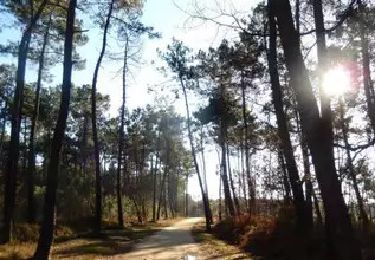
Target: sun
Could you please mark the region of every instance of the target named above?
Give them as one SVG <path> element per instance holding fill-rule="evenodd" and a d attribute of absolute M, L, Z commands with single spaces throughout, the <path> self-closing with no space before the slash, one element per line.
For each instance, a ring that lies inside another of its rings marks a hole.
<path fill-rule="evenodd" d="M 349 73 L 343 66 L 339 65 L 331 69 L 324 74 L 323 83 L 323 89 L 326 95 L 331 96 L 338 96 L 342 95 L 350 90 L 350 78 Z"/>

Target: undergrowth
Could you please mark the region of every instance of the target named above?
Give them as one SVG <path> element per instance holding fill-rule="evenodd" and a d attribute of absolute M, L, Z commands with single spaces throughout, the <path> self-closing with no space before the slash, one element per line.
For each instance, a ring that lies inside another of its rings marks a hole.
<path fill-rule="evenodd" d="M 213 234 L 217 237 L 230 243 L 238 246 L 244 250 L 251 253 L 256 259 L 323 259 L 324 245 L 322 236 L 320 231 L 314 232 L 309 235 L 302 233 L 295 229 L 295 221 L 291 209 L 287 208 L 282 208 L 276 216 L 266 215 L 241 215 L 234 218 L 229 218 L 217 224 L 213 229 Z"/>
<path fill-rule="evenodd" d="M 327 259 L 326 252 L 326 247 L 324 232 L 323 228 L 315 227 L 311 232 L 301 231 L 296 229 L 294 214 L 292 208 L 285 208 L 280 209 L 277 215 L 242 215 L 224 220 L 215 225 L 213 229 L 213 234 L 218 238 L 226 241 L 231 244 L 236 245 L 253 255 L 255 259 L 313 259 Z M 364 259 L 375 259 L 375 233 L 371 228 L 366 237 L 357 233 L 362 246 Z"/>

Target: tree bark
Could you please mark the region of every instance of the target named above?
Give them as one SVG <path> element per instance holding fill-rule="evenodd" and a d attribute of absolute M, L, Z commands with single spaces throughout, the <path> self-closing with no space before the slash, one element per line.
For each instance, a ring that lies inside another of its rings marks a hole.
<path fill-rule="evenodd" d="M 206 163 L 204 149 L 205 151 L 203 144 L 203 128 L 201 125 L 200 131 L 201 129 L 200 141 L 201 149 L 202 165 L 202 172 L 204 185 L 203 186 L 206 194 L 208 194 L 207 178 L 206 173 Z"/>
<path fill-rule="evenodd" d="M 40 53 L 39 60 L 38 76 L 34 101 L 34 105 L 32 117 L 31 121 L 30 138 L 28 158 L 27 186 L 27 219 L 29 223 L 35 222 L 34 197 L 34 185 L 35 163 L 35 132 L 37 127 L 39 114 L 40 91 L 41 89 L 42 74 L 44 69 L 45 52 L 48 40 L 49 34 L 49 30 L 51 25 L 52 19 L 52 14 L 50 14 L 48 23 L 45 32 L 44 32 L 42 48 Z"/>
<path fill-rule="evenodd" d="M 317 47 L 318 69 L 317 67 L 318 75 L 318 85 L 320 94 L 321 104 L 321 119 L 326 127 L 327 141 L 329 141 L 332 148 L 332 155 L 334 155 L 333 148 L 333 141 L 334 139 L 332 127 L 332 114 L 330 104 L 330 97 L 324 93 L 323 84 L 323 76 L 328 66 L 327 61 L 327 55 L 325 34 L 324 19 L 322 0 L 313 0 L 313 6 L 315 22 L 317 43 Z"/>
<path fill-rule="evenodd" d="M 155 166 L 154 163 L 154 156 L 152 153 L 151 158 L 151 173 L 153 181 L 153 222 L 157 221 L 156 220 L 156 180 L 157 162 L 157 156 L 155 160 Z"/>
<path fill-rule="evenodd" d="M 226 148 L 227 158 L 228 171 L 230 184 L 232 192 L 234 204 L 237 212 L 237 215 L 240 215 L 240 206 L 238 198 L 236 194 L 234 184 L 232 172 L 230 164 L 229 150 L 229 146 L 227 144 Z"/>
<path fill-rule="evenodd" d="M 281 149 L 278 149 L 278 153 L 279 167 L 281 168 L 282 172 L 283 185 L 284 187 L 285 192 L 284 196 L 284 200 L 288 205 L 291 201 L 290 188 L 290 184 L 287 176 L 287 172 L 286 168 L 283 154 Z"/>
<path fill-rule="evenodd" d="M 315 211 L 317 216 L 317 223 L 318 227 L 322 227 L 323 225 L 323 218 L 321 213 L 318 199 L 314 190 L 313 188 L 312 190 L 312 195 L 314 202 Z"/>
<path fill-rule="evenodd" d="M 323 120 L 319 117 L 319 111 L 306 68 L 303 59 L 299 45 L 299 37 L 293 25 L 290 3 L 288 0 L 271 0 L 272 4 L 272 10 L 276 16 L 287 67 L 290 74 L 290 83 L 296 94 L 298 107 L 301 117 L 302 128 L 306 130 L 307 140 L 315 167 L 319 186 L 321 190 L 325 210 L 328 241 L 332 250 L 333 256 L 339 259 L 361 259 L 361 253 L 358 242 L 355 238 L 347 209 L 343 197 L 340 184 L 337 178 L 331 139 L 332 135 L 330 131 L 330 122 Z"/>
<path fill-rule="evenodd" d="M 97 126 L 97 104 L 96 100 L 97 88 L 97 80 L 100 67 L 105 53 L 106 45 L 107 33 L 109 28 L 112 11 L 114 0 L 110 1 L 109 8 L 104 27 L 101 51 L 97 60 L 92 80 L 91 99 L 92 126 L 92 130 L 94 146 L 95 172 L 95 184 L 96 182 L 95 191 L 96 198 L 95 203 L 95 222 L 94 229 L 97 233 L 101 231 L 102 217 L 102 182 L 100 170 L 99 147 L 98 135 Z"/>
<path fill-rule="evenodd" d="M 310 163 L 308 146 L 306 138 L 306 134 L 300 126 L 300 118 L 297 110 L 295 110 L 296 116 L 297 126 L 297 130 L 299 134 L 300 143 L 302 152 L 303 164 L 304 172 L 305 194 L 306 217 L 308 227 L 311 228 L 313 227 L 313 221 L 312 198 L 312 194 L 313 190 L 312 183 L 310 167 Z"/>
<path fill-rule="evenodd" d="M 47 177 L 47 183 L 45 196 L 44 213 L 44 219 L 40 229 L 38 244 L 36 251 L 33 257 L 35 259 L 48 259 L 53 239 L 54 213 L 56 198 L 56 194 L 58 183 L 58 175 L 60 158 L 60 154 L 63 142 L 70 102 L 72 66 L 73 35 L 74 31 L 75 12 L 77 1 L 75 0 L 71 0 L 69 3 L 69 7 L 67 12 L 65 38 L 64 49 L 63 78 L 62 93 L 62 97 L 57 122 L 52 141 L 50 159 Z"/>
<path fill-rule="evenodd" d="M 120 115 L 119 139 L 118 146 L 118 152 L 117 179 L 116 183 L 117 205 L 117 209 L 118 223 L 119 227 L 123 227 L 124 223 L 123 224 L 123 219 L 122 196 L 122 192 L 121 185 L 122 187 L 121 175 L 121 171 L 123 154 L 124 138 L 125 116 L 126 89 L 126 75 L 128 55 L 128 37 L 126 34 L 126 41 L 124 49 L 124 54 L 123 75 L 123 79 L 122 86 L 123 84 L 122 95 L 122 103 Z"/>
<path fill-rule="evenodd" d="M 160 218 L 161 209 L 163 201 L 163 200 L 166 196 L 167 191 L 167 187 L 164 188 L 169 172 L 170 154 L 170 146 L 169 139 L 167 139 L 166 142 L 166 163 L 164 166 L 164 172 L 160 186 L 159 199 L 158 207 L 157 212 L 157 220 L 161 219 Z M 167 211 L 166 214 L 167 216 Z"/>
<path fill-rule="evenodd" d="M 189 204 L 189 200 L 188 187 L 188 182 L 189 176 L 188 178 L 188 173 L 186 174 L 185 183 L 185 216 L 188 217 L 189 215 L 189 207 L 188 209 Z"/>
<path fill-rule="evenodd" d="M 218 205 L 219 209 L 218 209 L 219 211 L 219 221 L 222 221 L 222 179 L 220 174 L 219 179 L 219 207 Z"/>
<path fill-rule="evenodd" d="M 250 189 L 247 186 L 246 188 L 247 179 L 247 175 L 245 174 L 244 157 L 244 149 L 242 143 L 239 148 L 240 158 L 240 167 L 242 175 L 242 181 L 243 187 L 242 185 L 244 199 L 246 207 L 247 213 L 251 213 L 250 206 L 247 199 L 247 194 L 248 194 Z M 249 161 L 251 161 L 251 157 L 250 156 Z M 251 174 L 250 168 L 249 166 L 249 171 Z"/>
<path fill-rule="evenodd" d="M 11 137 L 5 173 L 4 205 L 4 229 L 2 233 L 1 242 L 5 243 L 12 239 L 12 231 L 15 203 L 16 189 L 18 174 L 19 150 L 20 136 L 21 114 L 23 103 L 23 95 L 25 86 L 26 64 L 29 45 L 31 40 L 32 32 L 44 9 L 48 0 L 44 0 L 40 5 L 36 13 L 32 17 L 30 22 L 23 33 L 21 39 L 18 50 L 18 63 L 16 84 L 16 88 L 14 92 L 13 102 L 11 110 Z"/>
<path fill-rule="evenodd" d="M 187 95 L 186 88 L 181 77 L 180 78 L 180 82 L 182 89 L 185 101 L 185 106 L 186 110 L 187 120 L 188 136 L 191 148 L 192 156 L 195 169 L 196 173 L 197 173 L 201 192 L 204 209 L 205 213 L 206 223 L 206 230 L 209 231 L 211 230 L 211 226 L 213 222 L 212 219 L 212 214 L 209 203 L 208 196 L 205 192 L 204 189 L 201 175 L 199 170 L 199 166 L 197 161 L 195 148 L 194 146 L 193 137 L 191 129 L 191 124 L 189 107 Z"/>
<path fill-rule="evenodd" d="M 276 111 L 276 116 L 278 129 L 277 130 L 280 141 L 280 146 L 285 159 L 286 168 L 289 176 L 289 180 L 293 196 L 293 203 L 296 211 L 297 223 L 298 228 L 302 230 L 306 229 L 306 223 L 305 204 L 302 184 L 300 180 L 297 166 L 293 152 L 289 131 L 287 125 L 287 119 L 283 105 L 282 92 L 279 80 L 277 53 L 277 36 L 276 23 L 270 9 L 269 12 L 269 23 L 270 29 L 269 50 L 267 55 L 271 81 L 272 99 L 273 104 Z"/>
<path fill-rule="evenodd" d="M 244 124 L 244 140 L 245 160 L 245 164 L 246 178 L 247 182 L 250 201 L 249 205 L 247 205 L 248 213 L 250 214 L 255 207 L 255 191 L 250 170 L 250 158 L 249 151 L 248 138 L 249 140 L 248 131 L 248 126 L 246 110 L 246 85 L 244 81 L 244 73 L 245 72 L 241 71 L 241 79 L 242 101 L 242 113 Z"/>
<path fill-rule="evenodd" d="M 157 211 L 156 216 L 156 220 L 160 220 L 160 217 L 162 202 L 164 194 L 164 187 L 166 179 L 166 170 L 165 168 L 164 172 L 160 186 L 159 198 Z"/>
<path fill-rule="evenodd" d="M 228 176 L 228 172 L 226 154 L 226 145 L 225 141 L 226 131 L 223 121 L 224 120 L 221 120 L 220 125 L 220 135 L 219 139 L 220 139 L 221 154 L 220 173 L 224 188 L 224 193 L 225 207 L 228 212 L 230 216 L 234 216 L 235 212 L 232 197 L 230 192 Z"/>
<path fill-rule="evenodd" d="M 312 184 L 310 166 L 309 153 L 305 135 L 302 132 L 302 140 L 301 144 L 302 148 L 302 152 L 304 171 L 305 192 L 306 208 L 307 225 L 310 227 L 314 226 L 313 225 L 313 221 L 312 202 L 312 193 L 313 189 Z"/>

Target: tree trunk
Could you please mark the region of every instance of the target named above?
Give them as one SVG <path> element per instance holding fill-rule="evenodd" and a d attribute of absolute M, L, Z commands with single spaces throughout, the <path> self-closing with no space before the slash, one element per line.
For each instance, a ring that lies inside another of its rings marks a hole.
<path fill-rule="evenodd" d="M 286 168 L 283 154 L 281 149 L 278 149 L 278 155 L 279 167 L 281 168 L 282 172 L 283 185 L 284 187 L 285 192 L 284 196 L 284 200 L 288 205 L 291 201 L 290 190 L 290 184 L 287 176 L 287 172 Z"/>
<path fill-rule="evenodd" d="M 358 184 L 354 167 L 350 150 L 349 137 L 348 130 L 348 126 L 345 125 L 344 118 L 344 108 L 343 99 L 341 98 L 339 102 L 340 108 L 340 116 L 341 126 L 343 137 L 345 148 L 347 159 L 347 166 L 349 171 L 349 175 L 353 182 L 353 186 L 355 193 L 358 205 L 362 226 L 363 231 L 366 232 L 368 227 L 369 221 L 367 214 L 364 208 L 364 205 L 362 196 L 359 190 Z"/>
<path fill-rule="evenodd" d="M 218 209 L 219 211 L 219 221 L 222 221 L 222 179 L 220 174 L 219 177 L 219 181 L 220 179 L 219 186 L 219 207 L 218 205 L 219 209 Z"/>
<path fill-rule="evenodd" d="M 5 173 L 4 205 L 4 229 L 2 233 L 1 242 L 5 243 L 12 239 L 12 231 L 15 203 L 16 189 L 18 173 L 19 151 L 20 134 L 21 116 L 21 112 L 23 104 L 23 96 L 25 84 L 26 64 L 29 45 L 31 40 L 32 32 L 44 9 L 48 0 L 44 0 L 40 5 L 37 11 L 26 28 L 22 35 L 18 50 L 18 63 L 16 84 L 11 111 L 12 111 L 11 118 L 11 137 Z"/>
<path fill-rule="evenodd" d="M 310 164 L 308 148 L 304 134 L 302 132 L 302 140 L 301 144 L 302 148 L 303 163 L 304 169 L 305 195 L 306 205 L 306 209 L 307 225 L 310 227 L 314 226 L 313 225 L 313 221 L 312 202 L 312 190 L 313 190 L 311 177 Z"/>
<path fill-rule="evenodd" d="M 164 215 L 164 219 L 169 219 L 168 211 L 167 202 L 167 196 L 169 192 L 168 185 L 167 186 L 168 182 L 166 182 L 166 184 L 164 196 L 163 201 Z"/>
<path fill-rule="evenodd" d="M 63 142 L 70 102 L 71 85 L 72 65 L 73 36 L 74 30 L 75 13 L 77 1 L 75 0 L 71 0 L 69 3 L 69 7 L 67 12 L 65 38 L 64 49 L 63 78 L 62 93 L 62 97 L 57 122 L 53 137 L 51 148 L 51 152 L 49 166 L 47 176 L 47 183 L 45 196 L 44 213 L 44 219 L 40 229 L 38 244 L 36 251 L 33 258 L 36 259 L 48 259 L 53 239 L 54 213 L 56 198 L 56 194 L 58 183 L 59 158 Z"/>
<path fill-rule="evenodd" d="M 165 197 L 167 188 L 164 188 L 168 174 L 169 170 L 169 156 L 170 148 L 169 139 L 167 139 L 166 144 L 166 163 L 164 167 L 164 172 L 160 186 L 159 200 L 157 212 L 157 220 L 161 219 L 160 218 L 161 207 L 163 202 L 163 198 Z"/>
<path fill-rule="evenodd" d="M 247 115 L 246 110 L 246 85 L 244 81 L 244 73 L 245 72 L 241 71 L 241 79 L 242 101 L 242 113 L 244 124 L 244 139 L 245 161 L 245 166 L 247 185 L 248 185 L 250 202 L 248 206 L 247 207 L 249 215 L 251 213 L 251 209 L 255 208 L 255 188 L 253 184 L 252 178 L 250 170 L 250 158 L 249 151 L 248 138 L 249 140 L 248 131 Z"/>
<path fill-rule="evenodd" d="M 228 212 L 230 216 L 234 216 L 235 212 L 232 197 L 230 192 L 227 169 L 226 148 L 225 140 L 226 132 L 223 125 L 223 121 L 221 123 L 220 130 L 221 128 L 220 139 L 221 155 L 220 172 L 221 178 L 223 182 L 224 190 L 225 207 Z"/>
<path fill-rule="evenodd" d="M 51 25 L 52 19 L 52 14 L 50 14 L 48 23 L 44 34 L 42 47 L 39 58 L 39 63 L 37 83 L 34 104 L 33 112 L 31 122 L 30 138 L 28 159 L 28 163 L 27 184 L 27 219 L 30 224 L 35 221 L 34 196 L 34 185 L 35 163 L 35 144 L 34 146 L 35 138 L 35 133 L 37 126 L 38 122 L 39 110 L 40 94 L 42 77 L 44 66 L 45 52 L 48 40 L 49 34 L 49 30 Z"/>
<path fill-rule="evenodd" d="M 327 60 L 327 55 L 325 34 L 324 19 L 322 0 L 313 0 L 313 6 L 315 21 L 316 32 L 317 44 L 317 50 L 318 66 L 317 70 L 318 74 L 318 85 L 320 96 L 321 102 L 321 120 L 323 121 L 326 128 L 327 140 L 332 148 L 332 154 L 334 157 L 333 146 L 333 141 L 334 139 L 332 127 L 332 114 L 330 104 L 330 100 L 329 96 L 324 93 L 323 86 L 323 76 L 325 72 L 328 67 Z"/>
<path fill-rule="evenodd" d="M 234 184 L 231 167 L 230 164 L 229 148 L 227 144 L 226 148 L 227 156 L 227 161 L 228 169 L 229 179 L 233 196 L 234 205 L 235 205 L 237 213 L 237 215 L 240 215 L 240 206 L 238 198 L 236 194 Z"/>
<path fill-rule="evenodd" d="M 208 194 L 207 178 L 206 173 L 206 163 L 204 149 L 205 151 L 203 144 L 203 127 L 201 127 L 201 133 L 200 140 L 201 148 L 202 166 L 202 171 L 204 186 L 205 193 Z"/>
<path fill-rule="evenodd" d="M 313 220 L 312 199 L 312 194 L 313 190 L 312 183 L 310 167 L 310 163 L 308 146 L 306 138 L 306 134 L 300 126 L 300 119 L 297 109 L 296 112 L 297 130 L 299 134 L 303 160 L 304 175 L 305 191 L 305 200 L 306 212 L 307 224 L 309 228 L 313 228 Z"/>
<path fill-rule="evenodd" d="M 317 223 L 318 227 L 322 227 L 323 225 L 323 219 L 320 209 L 319 202 L 318 200 L 315 192 L 313 188 L 312 191 L 312 195 L 314 202 L 315 211 L 317 216 Z"/>
<path fill-rule="evenodd" d="M 189 202 L 188 187 L 188 173 L 186 174 L 185 187 L 185 214 L 187 218 L 189 215 L 189 208 L 188 210 Z"/>
<path fill-rule="evenodd" d="M 333 257 L 341 259 L 361 259 L 361 254 L 358 242 L 355 238 L 347 209 L 342 194 L 340 184 L 337 178 L 331 139 L 332 133 L 329 126 L 330 122 L 323 120 L 319 117 L 319 111 L 316 100 L 312 91 L 312 88 L 299 46 L 299 37 L 293 26 L 293 23 L 290 4 L 289 0 L 271 0 L 273 4 L 273 9 L 277 18 L 281 41 L 284 51 L 286 62 L 286 66 L 290 74 L 290 83 L 296 94 L 298 107 L 301 117 L 302 128 L 306 130 L 306 134 L 308 143 L 316 170 L 316 174 L 322 195 L 326 216 L 326 223 L 328 234 L 328 240 L 332 249 Z"/>
<path fill-rule="evenodd" d="M 95 203 L 95 222 L 94 229 L 97 233 L 101 231 L 102 215 L 102 182 L 100 170 L 99 147 L 98 135 L 97 130 L 97 106 L 96 102 L 97 86 L 97 80 L 100 66 L 105 53 L 106 45 L 106 39 L 112 13 L 112 8 L 115 0 L 111 0 L 109 7 L 108 15 L 107 15 L 104 27 L 101 51 L 98 58 L 92 80 L 91 99 L 92 126 L 92 130 L 94 146 L 95 172 L 95 180 L 96 184 L 95 189 L 96 198 Z"/>
<path fill-rule="evenodd" d="M 157 162 L 157 156 L 155 160 L 155 166 L 154 163 L 154 156 L 155 155 L 151 154 L 151 174 L 153 181 L 153 222 L 155 222 L 156 218 L 156 184 L 156 180 Z"/>
<path fill-rule="evenodd" d="M 204 209 L 205 213 L 206 223 L 206 230 L 209 231 L 211 230 L 211 226 L 213 222 L 212 219 L 212 215 L 209 203 L 208 196 L 205 192 L 204 189 L 201 175 L 199 170 L 199 166 L 197 161 L 195 148 L 194 146 L 193 137 L 191 129 L 190 114 L 188 101 L 186 89 L 185 85 L 183 83 L 182 78 L 180 78 L 180 82 L 183 92 L 185 100 L 185 105 L 187 117 L 187 121 L 188 135 L 191 148 L 192 156 L 195 169 L 196 173 L 197 173 L 201 192 Z"/>
<path fill-rule="evenodd" d="M 240 167 L 242 175 L 243 193 L 245 204 L 246 205 L 247 213 L 250 213 L 250 206 L 247 199 L 247 195 L 249 191 L 249 188 L 247 187 L 246 186 L 247 175 L 245 174 L 244 157 L 244 151 L 243 146 L 242 144 L 239 148 L 240 158 Z M 249 161 L 251 161 L 251 158 L 249 158 Z M 249 168 L 249 173 L 250 171 L 250 166 Z"/>
<path fill-rule="evenodd" d="M 89 112 L 85 112 L 84 115 L 83 124 L 82 139 L 80 147 L 81 161 L 81 167 L 83 174 L 87 175 L 87 168 L 88 148 L 88 130 L 90 122 L 90 118 L 91 116 Z"/>
<path fill-rule="evenodd" d="M 276 112 L 276 116 L 278 128 L 278 135 L 280 139 L 280 146 L 285 159 L 286 168 L 289 175 L 289 180 L 293 196 L 293 203 L 296 211 L 297 221 L 297 225 L 299 229 L 304 230 L 306 227 L 305 204 L 302 184 L 300 180 L 297 166 L 293 152 L 289 131 L 287 125 L 287 119 L 283 105 L 282 92 L 279 80 L 277 53 L 277 33 L 275 20 L 271 12 L 269 12 L 270 35 L 268 56 L 267 56 L 271 80 L 272 100 Z"/>
<path fill-rule="evenodd" d="M 124 138 L 125 116 L 126 89 L 126 72 L 127 68 L 128 50 L 128 36 L 126 42 L 124 49 L 124 54 L 123 75 L 123 79 L 122 86 L 123 84 L 122 95 L 122 103 L 120 115 L 119 141 L 118 144 L 118 154 L 117 177 L 116 187 L 117 201 L 117 206 L 118 226 L 122 228 L 124 224 L 123 221 L 122 196 L 122 192 L 121 185 L 122 187 L 121 175 L 121 171 L 123 154 Z"/>

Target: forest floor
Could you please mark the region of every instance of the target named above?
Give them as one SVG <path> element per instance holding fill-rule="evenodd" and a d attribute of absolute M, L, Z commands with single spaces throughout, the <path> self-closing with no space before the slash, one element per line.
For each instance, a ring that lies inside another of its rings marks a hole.
<path fill-rule="evenodd" d="M 160 231 L 146 238 L 139 243 L 136 244 L 130 253 L 118 255 L 111 259 L 125 259 L 156 260 L 160 259 L 165 260 L 197 260 L 220 259 L 226 259 L 231 260 L 238 259 L 251 259 L 249 255 L 241 252 L 237 247 L 228 245 L 226 242 L 216 239 L 213 235 L 205 233 L 204 230 L 205 223 L 203 218 L 186 218 L 175 223 L 172 226 L 164 228 Z"/>
<path fill-rule="evenodd" d="M 248 255 L 241 253 L 239 249 L 215 238 L 211 235 L 204 232 L 204 218 L 188 218 L 169 221 L 162 221 L 159 223 L 149 223 L 144 225 L 128 227 L 121 230 L 117 229 L 109 229 L 104 231 L 101 236 L 95 237 L 88 235 L 84 235 L 77 238 L 53 243 L 52 259 L 80 259 L 84 260 L 93 259 L 138 259 L 142 260 L 155 259 L 185 259 L 189 260 L 212 259 L 251 259 Z M 36 245 L 36 242 L 16 242 L 5 246 L 0 246 L 0 259 L 26 259 L 31 257 Z"/>
<path fill-rule="evenodd" d="M 199 248 L 200 252 L 197 259 L 220 259 L 231 260 L 250 259 L 254 259 L 250 254 L 245 252 L 238 247 L 239 246 L 231 245 L 226 241 L 222 240 L 218 238 L 212 233 L 207 233 L 205 229 L 205 223 L 202 218 L 202 221 L 195 223 L 192 229 L 192 233 L 196 242 L 200 243 Z"/>
<path fill-rule="evenodd" d="M 174 225 L 164 228 L 160 231 L 148 237 L 134 246 L 132 252 L 125 254 L 115 256 L 115 259 L 140 259 L 144 260 L 153 259 L 197 259 L 193 257 L 198 255 L 200 250 L 199 243 L 195 242 L 191 230 L 194 224 L 203 220 L 200 218 L 187 218 L 174 223 Z"/>
<path fill-rule="evenodd" d="M 52 253 L 52 259 L 80 259 L 84 260 L 99 259 L 112 259 L 113 256 L 130 252 L 135 245 L 143 239 L 163 229 L 164 228 L 172 225 L 181 219 L 177 219 L 175 220 L 168 220 L 155 223 L 150 222 L 142 225 L 132 225 L 122 229 L 109 228 L 104 231 L 99 236 L 88 233 L 63 237 L 64 236 L 58 236 L 53 246 Z M 20 241 L 16 241 L 4 245 L 0 245 L 0 259 L 27 259 L 31 257 L 36 247 L 36 241 L 28 241 L 24 242 Z"/>

